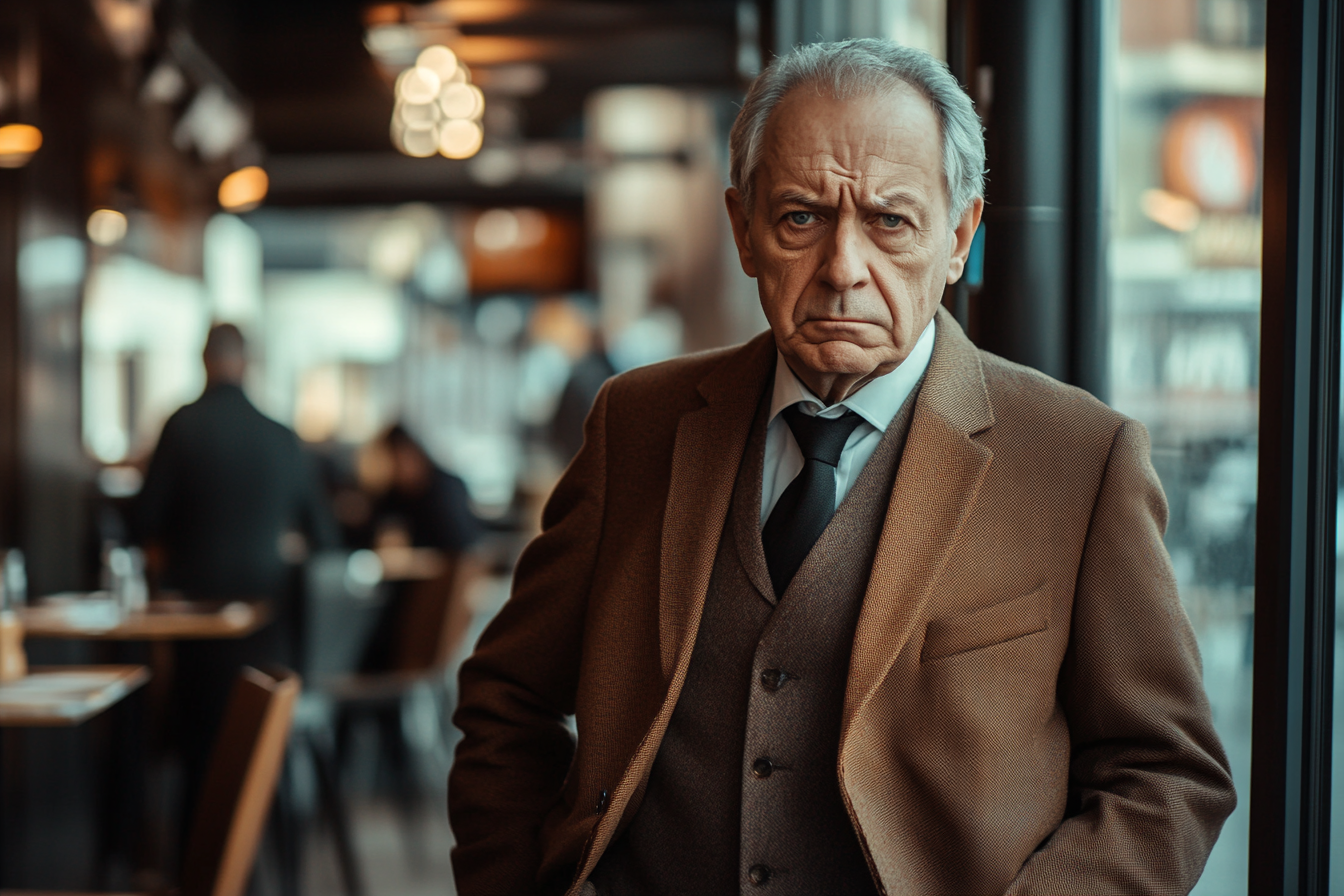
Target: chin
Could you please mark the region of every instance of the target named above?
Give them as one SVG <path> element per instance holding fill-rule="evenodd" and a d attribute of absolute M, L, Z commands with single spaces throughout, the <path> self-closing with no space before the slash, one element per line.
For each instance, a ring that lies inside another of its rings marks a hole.
<path fill-rule="evenodd" d="M 803 354 L 804 363 L 820 372 L 843 375 L 867 375 L 883 365 L 894 365 L 898 362 L 892 349 L 888 347 L 865 347 L 849 342 L 836 340 L 812 345 Z"/>

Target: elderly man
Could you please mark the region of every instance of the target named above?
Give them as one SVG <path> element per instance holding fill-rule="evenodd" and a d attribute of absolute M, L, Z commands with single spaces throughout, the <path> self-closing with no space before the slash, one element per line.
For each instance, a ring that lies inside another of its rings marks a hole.
<path fill-rule="evenodd" d="M 541 534 L 520 561 L 514 593 L 462 671 L 458 723 L 465 734 L 449 784 L 459 893 L 774 894 L 1185 893 L 1194 883 L 1235 796 L 1200 681 L 1199 658 L 1161 539 L 1167 513 L 1143 427 L 1070 387 L 976 349 L 939 305 L 944 286 L 959 279 L 982 211 L 983 140 L 972 106 L 947 69 L 925 54 L 881 40 L 807 46 L 775 61 L 752 87 L 732 132 L 728 211 L 744 271 L 755 278 L 771 331 L 744 345 L 633 371 L 609 382 L 592 408 L 584 447 L 551 497 Z"/>

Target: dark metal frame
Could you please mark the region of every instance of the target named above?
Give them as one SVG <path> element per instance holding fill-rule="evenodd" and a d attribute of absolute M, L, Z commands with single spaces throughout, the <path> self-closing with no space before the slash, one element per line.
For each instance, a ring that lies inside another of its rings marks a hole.
<path fill-rule="evenodd" d="M 959 283 L 949 302 L 978 345 L 1080 386 L 1105 399 L 1108 389 L 1108 282 L 1105 259 L 1110 213 L 1107 184 L 1104 65 L 1107 0 L 947 0 L 947 43 L 950 69 L 972 93 L 987 128 L 987 203 L 982 226 L 985 249 L 983 287 L 978 293 Z M 992 96 L 978 96 L 977 70 L 990 68 Z"/>
<path fill-rule="evenodd" d="M 1109 279 L 1105 255 L 1110 238 L 1111 216 L 1109 128 L 1106 97 L 1107 12 L 1111 4 L 1101 0 L 1077 0 L 1073 5 L 1072 93 L 1074 138 L 1071 214 L 1073 224 L 1071 270 L 1068 300 L 1070 341 L 1068 363 L 1068 381 L 1083 388 L 1104 401 L 1109 400 L 1109 344 L 1110 326 Z"/>
<path fill-rule="evenodd" d="M 1341 259 L 1344 254 L 1344 200 L 1341 196 L 1341 49 L 1344 42 L 1344 10 L 1333 0 L 1274 0 L 1268 3 L 1260 431 L 1256 568 L 1254 717 L 1252 746 L 1250 892 L 1324 896 L 1329 890 L 1332 705 L 1333 700 L 1336 497 L 1338 485 Z"/>
<path fill-rule="evenodd" d="M 1071 281 L 1073 258 L 1074 179 L 1077 130 L 1074 82 L 1077 54 L 1074 46 L 1075 4 L 1059 0 L 982 0 L 976 3 L 976 56 L 972 72 L 986 66 L 992 78 L 992 99 L 981 97 L 978 111 L 986 122 L 987 200 L 981 225 L 984 229 L 984 285 L 971 304 L 971 333 L 978 346 L 1061 379 L 1070 379 Z"/>

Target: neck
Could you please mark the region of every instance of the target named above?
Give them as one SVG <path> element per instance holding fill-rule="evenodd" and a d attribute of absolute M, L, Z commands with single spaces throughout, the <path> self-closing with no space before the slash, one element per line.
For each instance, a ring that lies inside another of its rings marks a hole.
<path fill-rule="evenodd" d="M 895 365 L 888 367 L 879 367 L 865 374 L 852 374 L 820 373 L 807 369 L 800 371 L 789 358 L 784 358 L 790 369 L 807 388 L 824 401 L 827 406 L 832 406 L 848 398 L 868 383 L 895 368 Z"/>

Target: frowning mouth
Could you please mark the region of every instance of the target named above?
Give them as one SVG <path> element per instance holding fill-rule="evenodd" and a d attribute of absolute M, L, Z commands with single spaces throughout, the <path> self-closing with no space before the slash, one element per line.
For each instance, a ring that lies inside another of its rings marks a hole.
<path fill-rule="evenodd" d="M 844 318 L 836 317 L 834 318 L 813 318 L 805 320 L 801 325 L 805 326 L 809 324 L 822 325 L 866 325 L 881 326 L 875 321 L 866 319 L 854 318 Z"/>

